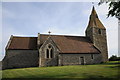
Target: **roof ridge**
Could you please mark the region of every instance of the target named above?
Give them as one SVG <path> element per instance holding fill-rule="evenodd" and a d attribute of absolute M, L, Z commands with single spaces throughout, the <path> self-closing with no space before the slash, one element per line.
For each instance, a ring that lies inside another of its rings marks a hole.
<path fill-rule="evenodd" d="M 37 37 L 33 37 L 25 36 L 13 36 L 13 38 L 35 38 Z"/>
<path fill-rule="evenodd" d="M 87 36 L 83 36 L 71 35 L 57 35 L 54 34 L 50 36 L 65 36 L 76 37 L 85 37 Z M 42 35 L 49 36 L 49 34 L 40 34 Z"/>

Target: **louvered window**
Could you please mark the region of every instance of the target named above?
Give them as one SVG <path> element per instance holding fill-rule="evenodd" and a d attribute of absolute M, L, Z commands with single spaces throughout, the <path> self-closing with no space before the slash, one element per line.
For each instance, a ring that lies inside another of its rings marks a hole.
<path fill-rule="evenodd" d="M 99 29 L 98 28 L 98 33 L 101 34 L 101 30 Z"/>

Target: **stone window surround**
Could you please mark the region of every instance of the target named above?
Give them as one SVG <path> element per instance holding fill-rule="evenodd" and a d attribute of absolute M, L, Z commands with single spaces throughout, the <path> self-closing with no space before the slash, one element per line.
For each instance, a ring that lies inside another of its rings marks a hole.
<path fill-rule="evenodd" d="M 54 46 L 50 43 L 46 45 L 45 52 L 45 58 L 47 59 L 51 59 L 54 58 L 54 54 L 55 56 L 54 51 L 55 50 Z M 49 51 L 49 58 L 47 58 L 47 48 Z M 52 54 L 53 57 L 51 58 L 51 50 L 53 50 L 52 52 L 53 56 Z M 50 44 L 51 48 L 48 47 Z"/>
<path fill-rule="evenodd" d="M 85 63 L 86 65 L 85 56 L 81 56 L 79 58 L 79 63 L 81 66 L 81 57 L 83 57 L 84 61 L 84 65 Z"/>

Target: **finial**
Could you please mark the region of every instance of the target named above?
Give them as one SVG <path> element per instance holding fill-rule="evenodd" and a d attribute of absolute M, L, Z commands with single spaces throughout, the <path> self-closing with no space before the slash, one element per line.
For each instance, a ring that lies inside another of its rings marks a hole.
<path fill-rule="evenodd" d="M 50 35 L 50 33 L 52 32 L 48 31 L 49 35 Z"/>

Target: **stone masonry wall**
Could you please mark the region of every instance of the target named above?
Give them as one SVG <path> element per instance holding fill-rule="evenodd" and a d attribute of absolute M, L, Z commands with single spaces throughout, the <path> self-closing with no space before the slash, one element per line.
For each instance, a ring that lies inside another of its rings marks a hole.
<path fill-rule="evenodd" d="M 2 65 L 3 69 L 10 68 L 18 68 L 31 67 L 38 66 L 39 57 L 38 52 L 37 50 L 8 50 L 7 49 L 6 54 L 3 60 Z"/>
<path fill-rule="evenodd" d="M 57 46 L 56 45 L 50 37 L 42 46 L 39 50 L 39 56 L 40 54 L 39 61 L 39 67 L 46 66 L 57 66 L 58 64 L 58 56 L 59 52 Z M 49 45 L 49 44 L 54 48 L 53 51 L 53 56 L 55 57 L 51 58 L 46 58 L 46 53 L 47 45 Z"/>
<path fill-rule="evenodd" d="M 87 37 L 90 37 L 91 40 L 96 48 L 99 49 L 102 55 L 102 61 L 104 62 L 108 61 L 108 55 L 107 44 L 107 40 L 106 31 L 107 30 L 103 29 L 93 27 L 89 27 L 88 29 L 87 27 L 86 34 Z M 100 29 L 101 33 L 100 35 L 99 33 L 99 29 Z"/>
<path fill-rule="evenodd" d="M 60 64 L 63 65 L 81 65 L 80 57 L 84 57 L 84 64 L 97 64 L 102 62 L 101 58 L 102 60 L 101 55 L 102 54 L 93 54 L 93 59 L 91 58 L 91 54 L 90 53 L 88 54 L 84 53 L 86 54 L 76 54 L 72 53 L 74 54 L 69 53 L 71 54 L 65 53 L 67 54 L 60 54 L 61 58 L 60 59 Z"/>
<path fill-rule="evenodd" d="M 103 62 L 109 61 L 108 60 L 108 54 L 107 45 L 107 41 L 106 30 L 105 29 L 101 29 L 101 34 L 98 34 L 98 30 L 100 30 L 98 28 L 94 28 L 94 35 L 93 33 L 94 39 L 93 37 L 94 44 L 98 49 L 99 47 L 99 49 L 101 52 L 103 58 Z"/>

